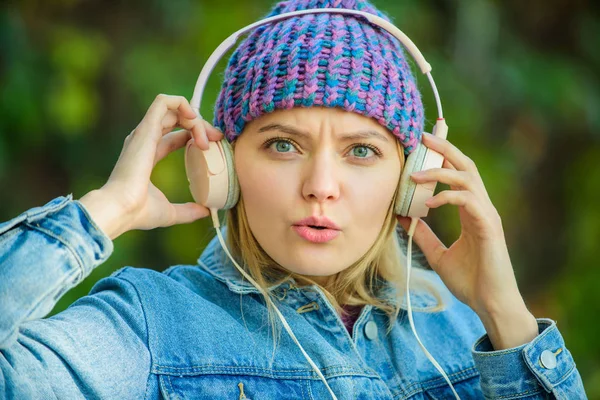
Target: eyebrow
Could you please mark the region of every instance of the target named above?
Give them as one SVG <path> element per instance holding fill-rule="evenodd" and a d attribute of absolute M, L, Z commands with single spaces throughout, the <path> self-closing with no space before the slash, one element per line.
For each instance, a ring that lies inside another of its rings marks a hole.
<path fill-rule="evenodd" d="M 310 138 L 310 134 L 299 130 L 290 125 L 286 125 L 275 123 L 271 123 L 262 127 L 257 131 L 260 133 L 272 130 L 276 130 L 293 135 L 301 137 L 308 139 Z M 372 138 L 379 139 L 383 141 L 388 142 L 388 138 L 376 131 L 372 130 L 362 130 L 352 133 L 342 134 L 338 137 L 343 141 L 359 139 L 365 139 Z"/>

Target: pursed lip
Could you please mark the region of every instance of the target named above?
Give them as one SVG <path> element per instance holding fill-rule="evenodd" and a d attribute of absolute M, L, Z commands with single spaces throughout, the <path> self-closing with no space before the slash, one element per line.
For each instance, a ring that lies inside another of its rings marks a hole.
<path fill-rule="evenodd" d="M 328 218 L 324 216 L 320 217 L 316 216 L 312 216 L 303 219 L 294 223 L 294 226 L 310 226 L 308 225 L 324 227 L 330 229 L 337 230 L 341 230 L 333 221 Z"/>

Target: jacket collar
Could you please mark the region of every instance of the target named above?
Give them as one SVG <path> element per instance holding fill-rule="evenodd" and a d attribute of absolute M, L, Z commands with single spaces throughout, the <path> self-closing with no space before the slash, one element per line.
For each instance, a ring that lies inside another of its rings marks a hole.
<path fill-rule="evenodd" d="M 218 280 L 226 284 L 230 290 L 237 294 L 260 293 L 239 271 L 231 261 L 223 249 L 216 234 L 209 243 L 198 260 L 199 266 L 212 275 Z M 220 228 L 224 240 L 226 236 L 227 225 Z M 274 285 L 269 288 L 274 289 L 279 285 Z"/>
<path fill-rule="evenodd" d="M 209 273 L 216 279 L 226 284 L 231 291 L 238 294 L 260 293 L 238 270 L 224 251 L 216 234 L 198 259 L 198 266 Z M 424 311 L 433 308 L 437 305 L 437 301 L 434 296 L 422 290 L 411 289 L 410 297 L 413 310 L 418 311 Z M 390 285 L 384 290 L 383 298 L 388 299 L 392 298 L 396 290 Z M 431 271 L 424 272 L 433 279 L 441 283 L 441 281 L 437 275 Z M 268 289 L 272 290 L 284 285 L 289 286 L 289 283 L 285 282 L 278 285 L 273 285 Z M 226 236 L 227 226 L 222 226 L 220 229 L 224 239 Z M 407 309 L 406 299 L 404 297 L 400 308 Z M 314 284 L 310 286 L 297 288 L 301 290 L 314 288 Z M 292 277 L 291 284 L 297 284 Z"/>

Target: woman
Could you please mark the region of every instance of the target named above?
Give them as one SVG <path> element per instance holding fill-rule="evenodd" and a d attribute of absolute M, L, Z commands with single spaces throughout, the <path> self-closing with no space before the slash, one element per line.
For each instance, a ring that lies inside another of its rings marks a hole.
<path fill-rule="evenodd" d="M 257 29 L 233 53 L 216 107 L 215 127 L 199 119 L 184 97 L 159 95 L 130 135 L 106 184 L 77 200 L 63 196 L 0 225 L 0 356 L 0 394 L 16 398 L 329 398 L 329 393 L 288 335 L 279 333 L 263 297 L 233 268 L 216 239 L 207 246 L 196 265 L 174 265 L 162 273 L 140 268 L 124 268 L 97 283 L 90 293 L 59 314 L 42 320 L 60 297 L 111 256 L 113 239 L 133 229 L 150 229 L 192 222 L 210 214 L 199 203 L 173 204 L 149 181 L 155 163 L 193 138 L 202 150 L 225 134 L 233 146 L 241 200 L 226 216 L 227 247 L 259 284 L 270 292 L 295 334 L 319 368 L 338 399 L 451 398 L 454 393 L 422 351 L 409 326 L 402 291 L 406 260 L 401 257 L 405 236 L 396 230 L 398 223 L 406 230 L 410 221 L 392 213 L 404 160 L 419 141 L 444 155 L 445 167 L 412 176 L 416 182 L 438 181 L 451 185 L 427 202 L 432 209 L 448 203 L 459 207 L 463 234 L 447 249 L 422 220 L 413 237 L 434 270 L 415 269 L 411 294 L 415 322 L 422 341 L 448 375 L 461 398 L 586 398 L 581 379 L 554 321 L 535 317 L 528 311 L 518 290 L 499 219 L 473 162 L 447 140 L 421 134 L 424 116 L 419 94 L 399 44 L 358 19 L 327 15 L 303 17 Z M 352 8 L 383 15 L 367 2 L 341 1 L 292 1 L 278 3 L 270 15 L 301 9 L 325 7 Z M 331 236 L 319 233 L 322 224 L 330 224 Z"/>

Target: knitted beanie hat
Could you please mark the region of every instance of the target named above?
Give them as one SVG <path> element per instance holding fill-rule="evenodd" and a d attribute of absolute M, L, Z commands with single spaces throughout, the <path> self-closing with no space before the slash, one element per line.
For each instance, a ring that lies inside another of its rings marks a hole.
<path fill-rule="evenodd" d="M 234 50 L 224 74 L 224 80 L 215 106 L 213 126 L 219 128 L 231 143 L 239 136 L 247 122 L 274 110 L 316 106 L 337 107 L 373 118 L 393 133 L 401 141 L 406 157 L 416 149 L 423 127 L 423 107 L 421 97 L 399 41 L 385 30 L 370 24 L 364 19 L 348 15 L 322 13 L 298 16 L 260 26 L 254 29 Z M 347 8 L 375 14 L 391 22 L 389 18 L 365 0 L 288 0 L 279 2 L 265 18 L 288 12 L 313 8 Z"/>

